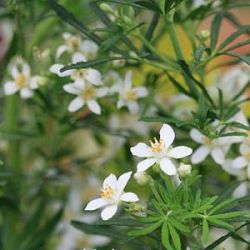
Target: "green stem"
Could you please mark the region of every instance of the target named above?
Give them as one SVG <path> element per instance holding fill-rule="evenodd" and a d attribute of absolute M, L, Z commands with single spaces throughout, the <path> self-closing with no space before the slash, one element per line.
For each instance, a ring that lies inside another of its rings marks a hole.
<path fill-rule="evenodd" d="M 171 42 L 175 52 L 177 61 L 178 60 L 184 60 L 184 58 L 180 44 L 176 34 L 175 28 L 172 20 L 169 19 L 168 20 L 166 16 L 165 20 L 169 34 Z M 187 85 L 192 93 L 194 93 L 195 96 L 199 96 L 199 94 L 197 90 L 195 85 L 193 84 L 192 80 L 188 78 L 181 68 L 180 68 L 183 78 L 184 78 Z"/>

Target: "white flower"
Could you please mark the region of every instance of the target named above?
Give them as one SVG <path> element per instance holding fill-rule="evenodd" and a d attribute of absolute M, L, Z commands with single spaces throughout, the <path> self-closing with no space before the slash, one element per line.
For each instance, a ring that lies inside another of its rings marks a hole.
<path fill-rule="evenodd" d="M 97 44 L 89 40 L 85 40 L 83 41 L 80 36 L 74 35 L 73 35 L 70 33 L 64 33 L 63 36 L 65 43 L 57 48 L 56 57 L 58 58 L 62 56 L 66 51 L 74 54 L 79 52 L 83 54 L 86 58 L 90 59 L 94 58 L 97 52 L 98 48 Z"/>
<path fill-rule="evenodd" d="M 184 146 L 180 146 L 172 148 L 171 145 L 175 138 L 175 134 L 172 128 L 168 124 L 164 124 L 160 131 L 160 141 L 154 138 L 154 142 L 150 141 L 151 146 L 149 146 L 144 143 L 139 143 L 135 146 L 130 148 L 133 155 L 140 157 L 148 158 L 138 163 L 137 168 L 137 172 L 141 172 L 145 171 L 150 167 L 156 163 L 159 163 L 162 171 L 168 175 L 175 175 L 177 172 L 176 168 L 174 164 L 171 160 L 171 158 L 178 159 L 188 156 L 192 154 L 192 149 L 188 147 Z"/>
<path fill-rule="evenodd" d="M 50 71 L 53 73 L 57 74 L 59 77 L 63 77 L 70 76 L 71 79 L 80 84 L 81 84 L 86 82 L 95 85 L 102 85 L 102 81 L 100 72 L 96 70 L 91 68 L 78 69 L 68 70 L 63 72 L 59 71 L 65 66 L 61 64 L 55 64 L 50 67 Z M 86 58 L 83 54 L 79 53 L 75 53 L 72 57 L 72 63 L 74 64 L 80 62 L 86 62 Z"/>
<path fill-rule="evenodd" d="M 118 180 L 114 174 L 110 174 L 104 181 L 103 183 L 103 187 L 101 191 L 101 196 L 103 197 L 93 200 L 87 204 L 85 210 L 90 211 L 94 210 L 105 207 L 104 208 L 101 213 L 101 218 L 104 220 L 108 220 L 114 216 L 118 209 L 118 207 L 121 201 L 128 202 L 135 202 L 139 201 L 139 199 L 135 193 L 129 192 L 124 192 L 124 189 L 127 184 L 127 183 L 131 176 L 132 172 L 127 172 L 119 177 Z"/>
<path fill-rule="evenodd" d="M 148 94 L 148 92 L 146 88 L 144 87 L 132 87 L 132 72 L 130 71 L 128 71 L 125 76 L 125 77 L 124 81 L 120 83 L 117 87 L 117 89 L 119 93 L 119 100 L 117 104 L 117 106 L 119 109 L 124 106 L 127 106 L 130 112 L 133 114 L 137 113 L 139 110 L 139 106 L 137 102 L 139 98 L 146 97 Z"/>
<path fill-rule="evenodd" d="M 94 113 L 99 114 L 97 115 L 101 114 L 101 108 L 96 99 L 105 96 L 109 90 L 105 87 L 97 88 L 90 84 L 89 83 L 79 82 L 75 81 L 77 82 L 67 84 L 63 87 L 65 91 L 71 94 L 77 95 L 77 97 L 73 99 L 70 103 L 68 107 L 69 112 L 74 112 L 80 109 L 86 104 L 90 110 Z"/>
<path fill-rule="evenodd" d="M 225 155 L 228 151 L 233 141 L 229 137 L 225 137 L 213 139 L 213 140 L 202 134 L 196 129 L 192 129 L 190 133 L 191 138 L 198 143 L 202 145 L 196 150 L 192 156 L 191 160 L 193 164 L 197 164 L 205 160 L 210 153 L 212 157 L 217 164 L 223 164 L 225 160 Z"/>
<path fill-rule="evenodd" d="M 250 144 L 247 142 L 245 142 L 240 145 L 240 150 L 241 156 L 238 157 L 233 161 L 232 166 L 237 169 L 241 169 L 246 167 L 247 169 L 247 175 L 250 180 Z"/>
<path fill-rule="evenodd" d="M 13 80 L 9 81 L 4 84 L 4 91 L 6 95 L 10 95 L 14 94 L 19 91 L 22 98 L 29 98 L 33 96 L 33 90 L 37 89 L 39 86 L 39 82 L 41 81 L 41 77 L 39 76 L 31 76 L 30 70 L 30 66 L 26 63 L 25 63 L 23 59 L 19 58 L 14 62 L 14 63 L 10 65 L 9 70 L 11 76 L 12 76 Z"/>

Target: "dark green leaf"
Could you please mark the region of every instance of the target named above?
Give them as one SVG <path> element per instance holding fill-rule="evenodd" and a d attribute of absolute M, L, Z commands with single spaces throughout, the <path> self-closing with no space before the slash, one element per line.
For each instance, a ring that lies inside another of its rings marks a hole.
<path fill-rule="evenodd" d="M 177 232 L 174 227 L 175 226 L 173 226 L 169 223 L 168 222 L 168 226 L 171 238 L 172 238 L 173 244 L 175 247 L 175 249 L 180 250 L 181 250 L 181 243 L 180 238 Z"/>
<path fill-rule="evenodd" d="M 222 12 L 221 12 L 217 14 L 214 18 L 212 22 L 211 29 L 210 34 L 211 32 L 211 37 L 210 46 L 211 50 L 214 50 L 217 44 L 220 28 L 222 21 L 224 17 L 224 13 Z"/>
<path fill-rule="evenodd" d="M 203 219 L 202 230 L 202 238 L 204 243 L 207 243 L 209 239 L 209 228 L 208 223 L 206 219 Z"/>
<path fill-rule="evenodd" d="M 161 10 L 157 4 L 155 2 L 151 0 L 152 1 L 135 1 L 135 4 L 143 7 L 150 10 L 160 14 L 163 14 Z"/>

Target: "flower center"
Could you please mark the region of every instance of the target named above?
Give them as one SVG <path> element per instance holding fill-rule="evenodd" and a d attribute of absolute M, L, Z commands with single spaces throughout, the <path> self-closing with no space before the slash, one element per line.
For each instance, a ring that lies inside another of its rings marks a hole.
<path fill-rule="evenodd" d="M 125 94 L 125 99 L 129 101 L 136 101 L 138 97 L 137 96 L 136 90 L 134 89 L 130 89 L 126 91 Z"/>
<path fill-rule="evenodd" d="M 250 149 L 248 152 L 247 151 L 245 155 L 244 155 L 247 160 L 250 161 Z"/>
<path fill-rule="evenodd" d="M 96 89 L 93 87 L 89 85 L 87 85 L 84 89 L 82 95 L 83 99 L 86 100 L 93 99 L 96 95 Z"/>
<path fill-rule="evenodd" d="M 80 46 L 80 38 L 75 36 L 71 37 L 70 37 L 67 42 L 69 46 L 70 47 L 74 50 L 78 50 Z"/>
<path fill-rule="evenodd" d="M 19 74 L 16 79 L 17 80 L 15 80 L 18 87 L 21 88 L 25 87 L 26 85 L 27 79 L 26 75 L 22 74 Z"/>
<path fill-rule="evenodd" d="M 163 140 L 159 140 L 159 141 L 155 138 L 154 137 L 154 142 L 152 141 L 150 141 L 150 145 L 152 145 L 150 147 L 151 151 L 155 153 L 159 153 L 161 152 L 163 147 L 164 147 L 164 143 Z"/>
<path fill-rule="evenodd" d="M 76 71 L 75 71 L 73 75 L 73 78 L 76 79 L 84 79 L 86 75 L 87 71 L 85 69 L 81 69 Z"/>
<path fill-rule="evenodd" d="M 113 195 L 115 194 L 115 193 L 114 189 L 110 186 L 106 185 L 108 186 L 105 186 L 101 191 L 101 196 L 106 199 L 111 200 Z"/>
<path fill-rule="evenodd" d="M 209 145 L 213 142 L 207 137 L 204 137 L 202 140 L 205 145 Z"/>

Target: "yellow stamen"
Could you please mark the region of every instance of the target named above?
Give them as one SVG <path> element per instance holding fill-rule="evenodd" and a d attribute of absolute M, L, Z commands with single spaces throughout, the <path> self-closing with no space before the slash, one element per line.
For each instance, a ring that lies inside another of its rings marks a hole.
<path fill-rule="evenodd" d="M 107 185 L 107 186 L 104 187 L 101 191 L 101 196 L 104 198 L 109 200 L 112 199 L 113 194 L 115 193 L 112 187 Z"/>
<path fill-rule="evenodd" d="M 68 46 L 72 48 L 74 50 L 78 50 L 80 46 L 81 40 L 80 38 L 76 36 L 71 36 L 73 37 L 70 37 L 67 41 Z"/>
<path fill-rule="evenodd" d="M 152 152 L 156 153 L 160 153 L 162 150 L 164 146 L 164 144 L 163 140 L 159 140 L 159 141 L 155 138 L 154 137 L 154 142 L 152 141 L 150 141 L 151 149 Z"/>
<path fill-rule="evenodd" d="M 137 94 L 135 89 L 130 89 L 126 91 L 125 94 L 125 99 L 129 101 L 136 101 L 138 99 Z"/>
<path fill-rule="evenodd" d="M 93 86 L 89 85 L 85 87 L 82 94 L 83 99 L 86 100 L 93 99 L 96 95 L 96 90 Z"/>
<path fill-rule="evenodd" d="M 17 80 L 15 80 L 18 87 L 21 88 L 25 87 L 26 85 L 27 80 L 27 76 L 23 74 L 19 74 L 16 79 Z"/>

